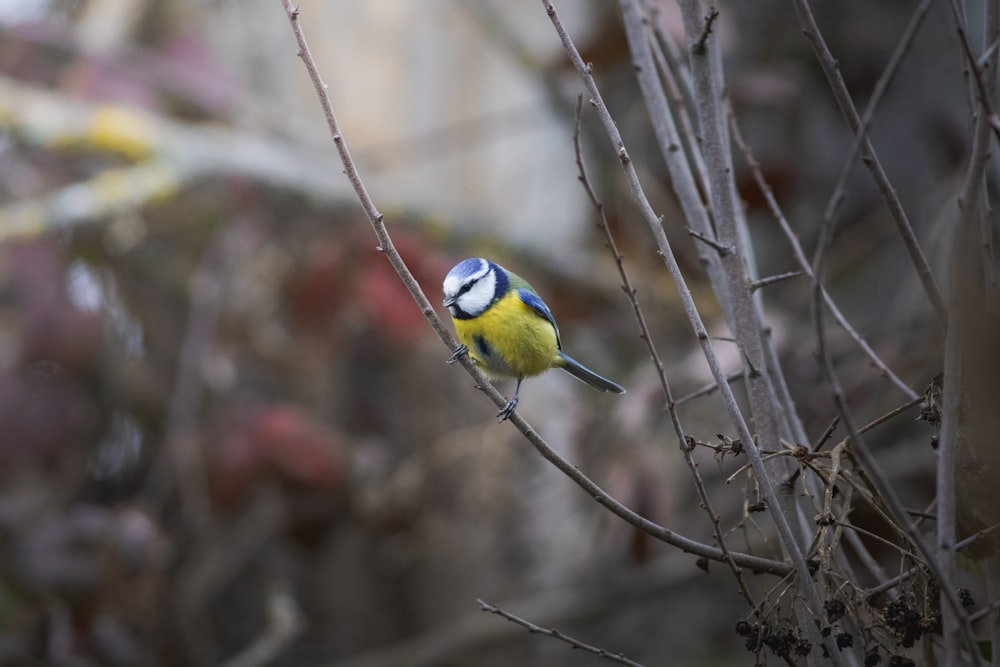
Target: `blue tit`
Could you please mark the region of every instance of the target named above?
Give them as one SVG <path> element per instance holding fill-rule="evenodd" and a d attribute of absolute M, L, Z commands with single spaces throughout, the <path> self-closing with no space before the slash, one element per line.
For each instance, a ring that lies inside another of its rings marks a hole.
<path fill-rule="evenodd" d="M 452 361 L 466 352 L 488 376 L 495 378 L 511 377 L 517 380 L 514 395 L 498 414 L 501 422 L 509 418 L 517 405 L 521 383 L 525 378 L 538 375 L 551 368 L 560 368 L 599 391 L 625 394 L 623 387 L 595 373 L 562 352 L 557 325 L 548 307 L 527 281 L 491 261 L 480 258 L 470 258 L 458 263 L 446 276 L 443 283 L 444 299 L 443 304 L 450 311 L 460 347 L 455 351 Z"/>

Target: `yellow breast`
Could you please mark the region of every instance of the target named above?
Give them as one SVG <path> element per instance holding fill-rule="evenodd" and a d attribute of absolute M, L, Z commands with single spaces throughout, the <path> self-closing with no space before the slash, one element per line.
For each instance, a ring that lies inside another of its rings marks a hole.
<path fill-rule="evenodd" d="M 537 375 L 558 364 L 560 360 L 556 332 L 551 323 L 527 305 L 523 303 L 515 291 L 510 292 L 480 315 L 471 319 L 453 319 L 457 336 L 461 343 L 468 347 L 470 355 L 487 374 L 493 376 L 522 378 Z"/>

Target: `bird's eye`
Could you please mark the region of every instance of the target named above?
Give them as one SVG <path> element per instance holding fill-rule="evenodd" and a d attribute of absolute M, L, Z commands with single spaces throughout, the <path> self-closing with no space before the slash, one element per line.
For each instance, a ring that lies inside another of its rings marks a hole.
<path fill-rule="evenodd" d="M 459 290 L 457 296 L 461 296 L 469 291 L 475 283 L 475 281 L 464 284 Z"/>

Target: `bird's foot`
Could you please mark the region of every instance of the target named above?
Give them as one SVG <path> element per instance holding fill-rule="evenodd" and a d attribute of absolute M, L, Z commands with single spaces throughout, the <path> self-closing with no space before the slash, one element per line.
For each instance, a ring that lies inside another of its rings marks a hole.
<path fill-rule="evenodd" d="M 460 344 L 454 351 L 450 358 L 447 361 L 448 364 L 453 364 L 459 360 L 462 356 L 468 353 L 468 348 L 465 344 Z"/>
<path fill-rule="evenodd" d="M 497 414 L 499 424 L 509 419 L 514 412 L 518 402 L 518 397 L 515 397 L 508 401 L 501 410 Z"/>

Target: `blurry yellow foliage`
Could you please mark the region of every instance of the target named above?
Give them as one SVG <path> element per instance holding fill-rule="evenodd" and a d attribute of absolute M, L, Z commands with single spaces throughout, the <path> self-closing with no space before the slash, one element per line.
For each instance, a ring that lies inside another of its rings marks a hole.
<path fill-rule="evenodd" d="M 112 152 L 137 160 L 145 158 L 154 152 L 157 139 L 156 125 L 145 114 L 139 111 L 119 106 L 101 106 L 94 110 L 91 116 L 85 141 L 95 148 Z"/>

